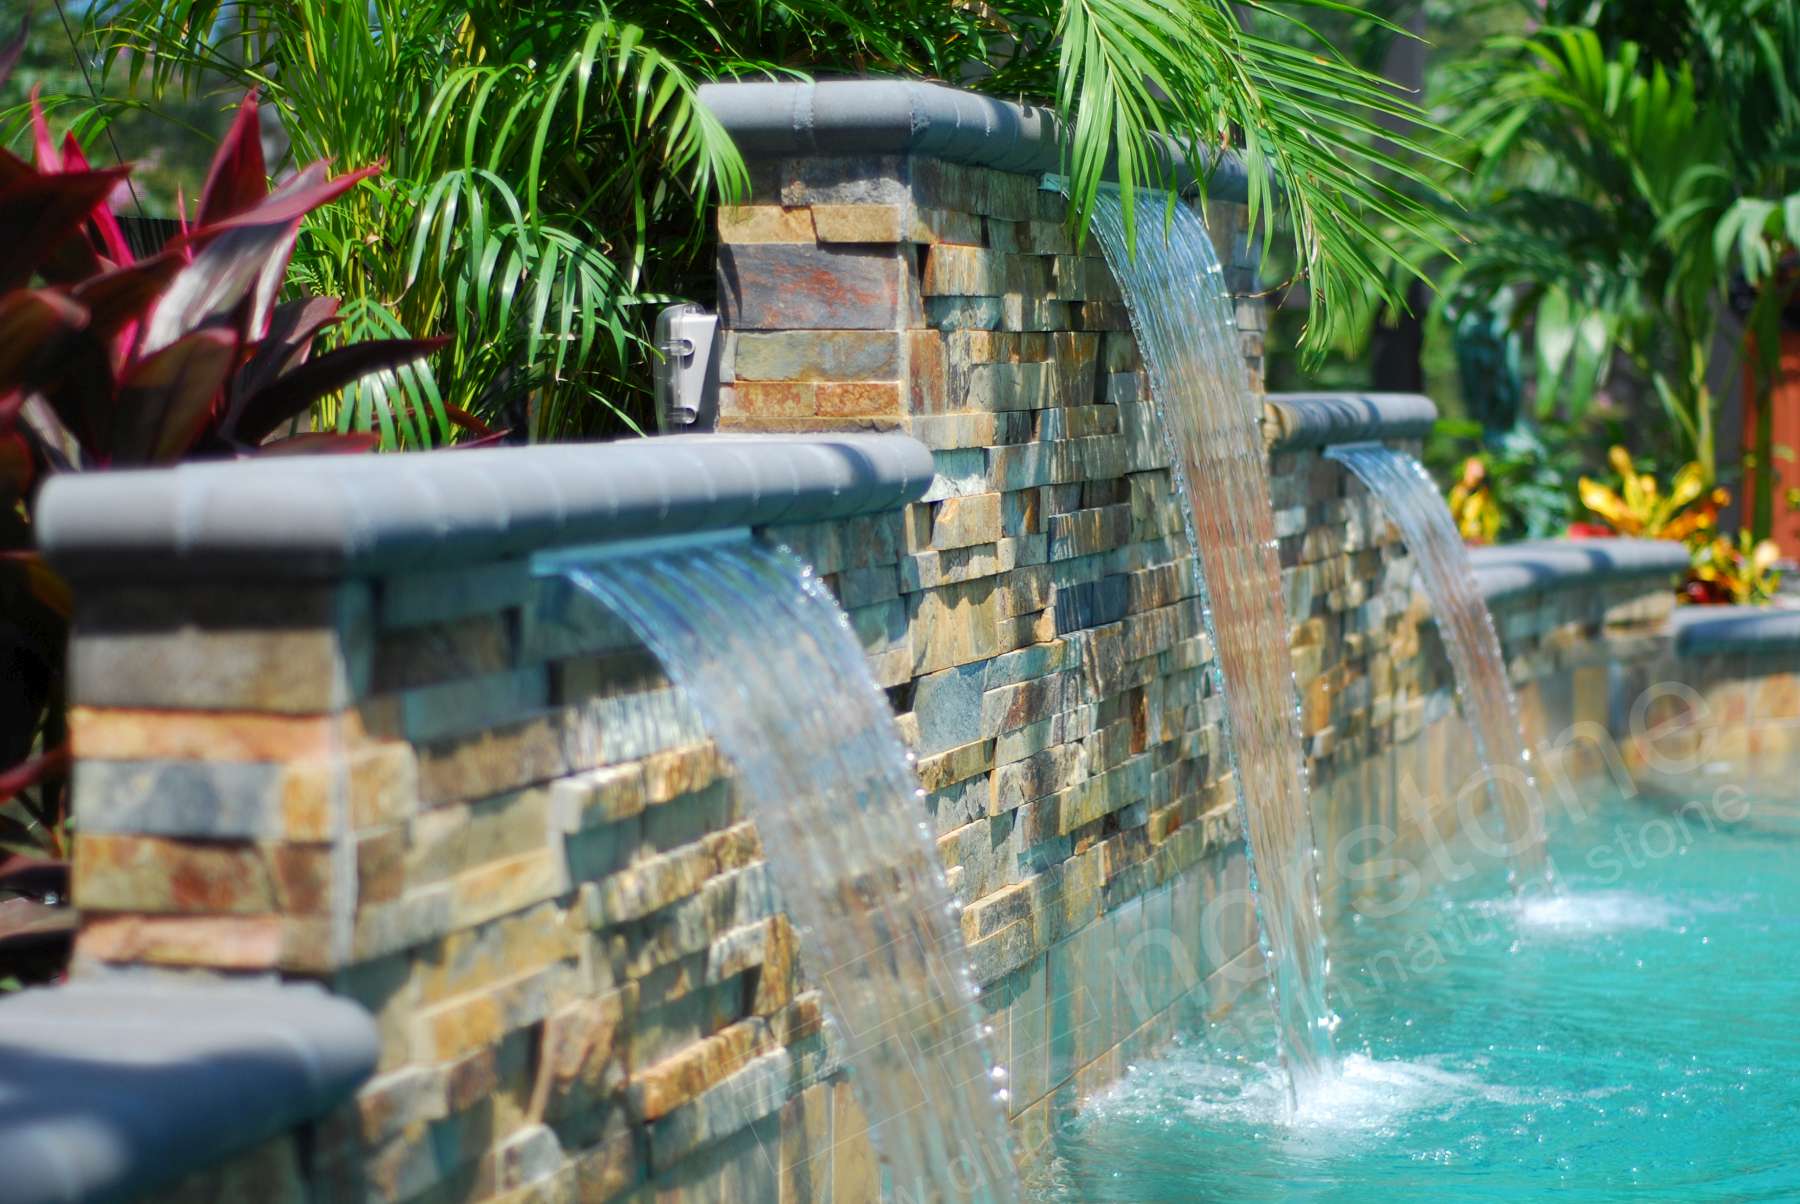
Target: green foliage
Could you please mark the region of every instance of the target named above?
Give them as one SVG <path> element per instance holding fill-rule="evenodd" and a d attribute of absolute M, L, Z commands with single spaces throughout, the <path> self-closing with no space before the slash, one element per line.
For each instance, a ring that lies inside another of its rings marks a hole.
<path fill-rule="evenodd" d="M 1171 184 L 1171 149 L 1206 163 L 1224 146 L 1241 146 L 1259 213 L 1284 205 L 1298 266 L 1310 273 L 1314 339 L 1330 337 L 1368 294 L 1396 301 L 1410 265 L 1392 253 L 1394 228 L 1431 247 L 1435 227 L 1414 192 L 1427 186 L 1399 132 L 1417 115 L 1410 104 L 1309 33 L 1296 14 L 1356 12 L 1335 0 L 1234 5 L 1224 0 L 1003 0 L 995 5 L 916 0 L 743 0 L 715 5 L 693 0 L 369 0 L 116 0 L 95 10 L 108 79 L 132 79 L 145 62 L 147 95 L 160 102 L 215 86 L 260 86 L 300 156 L 388 163 L 381 183 L 344 208 L 308 222 L 293 268 L 303 285 L 345 297 L 344 337 L 445 329 L 455 340 L 435 370 L 394 393 L 363 392 L 332 417 L 343 428 L 377 429 L 388 444 L 430 443 L 446 436 L 438 411 L 466 410 L 544 438 L 632 425 L 645 411 L 648 307 L 710 290 L 704 220 L 708 205 L 743 195 L 746 168 L 694 95 L 699 81 L 744 76 L 914 74 L 1059 105 L 1073 120 L 1065 168 L 1082 222 L 1111 164 L 1128 196 Z M 1293 36 L 1273 39 L 1239 24 L 1240 8 L 1283 22 Z"/>
<path fill-rule="evenodd" d="M 1465 538 L 1480 525 L 1483 543 L 1564 536 L 1579 511 L 1576 494 L 1580 476 L 1604 442 L 1605 434 L 1592 423 L 1572 424 L 1554 421 L 1538 425 L 1527 421 L 1501 431 L 1486 431 L 1477 423 L 1446 419 L 1438 423 L 1427 446 L 1425 460 L 1439 480 L 1453 481 L 1452 493 L 1479 494 L 1479 507 L 1470 508 L 1463 495 L 1454 498 L 1459 525 L 1467 519 Z M 1482 511 L 1479 525 L 1471 517 L 1472 508 Z M 1471 461 L 1479 468 L 1471 473 Z"/>
<path fill-rule="evenodd" d="M 1339 54 L 1295 13 L 1264 2 L 1238 6 L 1222 0 L 1066 0 L 1057 25 L 1061 46 L 1054 93 L 1059 109 L 1075 118 L 1068 172 L 1078 222 L 1084 227 L 1111 158 L 1128 205 L 1138 188 L 1169 184 L 1168 163 L 1145 134 L 1154 134 L 1199 162 L 1218 148 L 1239 143 L 1250 183 L 1252 220 L 1272 210 L 1278 180 L 1297 265 L 1309 281 L 1310 339 L 1320 346 L 1344 335 L 1371 297 L 1399 307 L 1416 263 L 1393 253 L 1396 227 L 1424 246 L 1445 252 L 1438 228 L 1413 191 L 1433 187 L 1420 169 L 1431 153 L 1402 133 L 1420 114 L 1380 78 Z M 1350 13 L 1381 23 L 1351 6 L 1326 0 L 1304 0 L 1287 8 Z M 1258 22 L 1240 26 L 1239 7 L 1275 22 L 1283 37 L 1260 33 Z M 1265 222 L 1265 250 L 1275 227 Z M 1135 237 L 1128 208 L 1127 237 Z"/>
<path fill-rule="evenodd" d="M 535 22 L 533 6 L 457 5 L 399 0 L 163 4 L 152 0 L 125 0 L 96 11 L 108 77 L 148 61 L 146 89 L 157 100 L 216 86 L 260 87 L 298 161 L 387 162 L 381 182 L 307 223 L 291 269 L 295 284 L 345 299 L 334 338 L 346 342 L 445 331 L 454 339 L 434 369 L 357 386 L 323 416 L 339 430 L 375 431 L 386 445 L 431 445 L 449 438 L 459 414 L 477 414 L 511 425 L 567 430 L 565 417 L 595 401 L 627 409 L 615 387 L 640 338 L 633 307 L 654 298 L 644 289 L 644 261 L 657 240 L 650 231 L 686 189 L 691 214 L 718 179 L 727 195 L 741 187 L 742 169 L 723 134 L 695 104 L 693 80 L 645 41 L 643 29 L 605 16 Z M 533 36 L 483 41 L 495 26 Z"/>
<path fill-rule="evenodd" d="M 92 160 L 109 164 L 132 162 L 128 212 L 172 216 L 181 187 L 192 193 L 202 180 L 213 149 L 230 124 L 233 104 L 243 89 L 223 103 L 216 99 L 150 105 L 129 95 L 127 78 L 115 78 L 110 89 L 76 51 L 85 4 L 78 0 L 63 0 L 61 11 L 52 0 L 14 0 L 0 6 L 0 39 L 12 38 L 22 27 L 26 34 L 13 75 L 0 88 L 0 144 L 15 148 L 29 138 L 29 93 L 34 86 L 41 90 L 52 117 L 60 122 L 91 112 L 90 84 L 108 98 L 108 121 L 73 120 L 73 131 Z"/>
<path fill-rule="evenodd" d="M 1721 470 L 1714 428 L 1718 401 L 1708 384 L 1721 315 L 1735 280 L 1751 286 L 1759 387 L 1771 382 L 1779 316 L 1793 290 L 1780 265 L 1800 242 L 1800 178 L 1794 174 L 1800 139 L 1800 6 L 1784 0 L 1682 0 L 1638 8 L 1611 4 L 1559 5 L 1599 28 L 1553 27 L 1528 38 L 1498 39 L 1461 66 L 1453 99 L 1468 175 L 1458 189 L 1470 214 L 1467 251 L 1445 278 L 1445 297 L 1452 310 L 1484 306 L 1510 293 L 1516 325 L 1536 333 L 1540 412 L 1581 416 L 1618 355 L 1649 388 L 1670 421 L 1669 438 L 1652 449 L 1670 458 L 1699 460 L 1710 482 Z M 1622 35 L 1635 29 L 1656 39 L 1651 50 Z"/>

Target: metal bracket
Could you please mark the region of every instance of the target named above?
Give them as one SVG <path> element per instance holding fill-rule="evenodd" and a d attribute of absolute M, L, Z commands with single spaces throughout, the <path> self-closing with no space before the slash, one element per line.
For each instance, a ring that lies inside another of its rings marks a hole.
<path fill-rule="evenodd" d="M 654 391 L 658 432 L 711 431 L 717 427 L 718 411 L 720 343 L 719 317 L 692 303 L 678 303 L 666 307 L 658 314 L 654 327 L 654 343 L 661 356 L 654 368 Z"/>

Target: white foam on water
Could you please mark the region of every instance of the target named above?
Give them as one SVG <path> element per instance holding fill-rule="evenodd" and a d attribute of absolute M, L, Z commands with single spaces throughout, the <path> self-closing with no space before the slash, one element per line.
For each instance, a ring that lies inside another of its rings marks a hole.
<path fill-rule="evenodd" d="M 1480 911 L 1511 917 L 1521 935 L 1573 937 L 1672 927 L 1686 912 L 1665 898 L 1628 891 L 1566 891 L 1558 893 L 1525 897 L 1477 905 Z"/>
<path fill-rule="evenodd" d="M 1472 1074 L 1445 1067 L 1434 1060 L 1381 1060 L 1356 1052 L 1343 1057 L 1338 1072 L 1310 1081 L 1290 1107 L 1286 1078 L 1273 1062 L 1221 1059 L 1217 1051 L 1200 1048 L 1176 1049 L 1167 1057 L 1132 1069 L 1125 1079 L 1088 1101 L 1082 1110 L 1082 1126 L 1159 1123 L 1172 1126 L 1178 1117 L 1208 1128 L 1252 1128 L 1312 1155 L 1338 1153 L 1394 1133 L 1408 1117 L 1423 1112 L 1442 1112 L 1476 1100 L 1503 1103 L 1522 1102 L 1517 1090 L 1486 1084 Z"/>
<path fill-rule="evenodd" d="M 1302 1132 L 1354 1134 L 1375 1134 L 1389 1131 L 1404 1117 L 1422 1111 L 1439 1110 L 1471 1098 L 1494 1099 L 1497 1091 L 1470 1074 L 1451 1070 L 1427 1060 L 1378 1060 L 1362 1054 L 1350 1054 L 1343 1060 L 1342 1071 L 1334 1080 L 1323 1081 L 1300 1097 L 1298 1107 L 1288 1123 L 1290 1128 Z"/>

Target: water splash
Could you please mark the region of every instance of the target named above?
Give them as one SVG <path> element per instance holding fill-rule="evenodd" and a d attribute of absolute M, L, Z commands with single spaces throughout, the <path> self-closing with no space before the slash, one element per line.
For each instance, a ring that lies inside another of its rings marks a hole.
<path fill-rule="evenodd" d="M 1277 1016 L 1280 1054 L 1295 1094 L 1335 1072 L 1334 1018 L 1326 999 L 1326 955 L 1298 709 L 1258 403 L 1248 389 L 1229 293 L 1209 234 L 1196 212 L 1177 204 L 1170 223 L 1139 222 L 1134 253 L 1127 245 L 1120 197 L 1104 190 L 1096 203 L 1092 227 L 1124 294 L 1146 367 L 1196 559 L 1205 626 L 1215 651 L 1212 671 L 1224 700 L 1228 747 L 1250 851 L 1252 885 Z M 1159 213 L 1163 206 L 1147 193 L 1139 198 L 1140 213 Z"/>
<path fill-rule="evenodd" d="M 823 989 L 826 1017 L 865 1108 L 893 1198 L 1010 1201 L 1019 1193 L 1005 1120 L 974 1004 L 975 994 L 954 904 L 929 833 L 912 763 L 846 617 L 811 571 L 790 556 L 743 540 L 599 558 L 562 569 L 567 580 L 623 618 L 688 697 L 737 774 L 736 787 L 760 834 L 772 876 L 798 929 L 807 976 Z"/>
<path fill-rule="evenodd" d="M 1670 928 L 1685 912 L 1669 900 L 1633 891 L 1561 891 L 1552 894 L 1520 896 L 1499 905 L 1490 904 L 1489 908 L 1510 914 L 1519 934 L 1580 938 L 1630 930 Z"/>
<path fill-rule="evenodd" d="M 1491 797 L 1502 814 L 1506 835 L 1504 847 L 1514 888 L 1546 885 L 1553 880 L 1542 799 L 1531 770 L 1529 755 L 1502 647 L 1464 545 L 1430 475 L 1415 457 L 1372 442 L 1330 447 L 1325 455 L 1344 464 L 1364 483 L 1401 532 L 1434 613 L 1453 670 L 1458 693 L 1471 726 Z"/>

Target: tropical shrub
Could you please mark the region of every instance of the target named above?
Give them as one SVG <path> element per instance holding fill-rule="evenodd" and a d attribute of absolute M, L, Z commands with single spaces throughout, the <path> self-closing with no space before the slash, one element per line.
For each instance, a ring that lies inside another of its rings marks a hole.
<path fill-rule="evenodd" d="M 1486 463 L 1481 456 L 1469 456 L 1464 460 L 1460 474 L 1448 493 L 1446 501 L 1458 531 L 1464 542 L 1473 545 L 1492 544 L 1498 539 L 1504 523 L 1504 514 L 1490 481 Z"/>
<path fill-rule="evenodd" d="M 8 440 L 80 465 L 127 466 L 164 463 L 197 455 L 304 450 L 367 450 L 368 438 L 307 432 L 272 438 L 316 402 L 368 376 L 408 365 L 439 345 L 435 341 L 381 340 L 358 343 L 311 358 L 311 342 L 338 314 L 335 299 L 312 297 L 278 301 L 301 219 L 378 171 L 375 166 L 329 178 L 323 160 L 310 164 L 270 192 L 260 147 L 257 102 L 247 97 L 210 170 L 192 225 L 157 255 L 136 261 L 105 201 L 127 169 L 93 170 L 72 138 L 58 147 L 38 114 L 35 168 L 9 155 L 0 160 L 0 184 L 13 196 L 42 196 L 42 205 L 0 231 L 17 239 L 14 257 L 0 273 L 0 321 L 8 335 L 0 355 L 0 421 L 9 423 Z M 28 399 L 43 403 L 32 422 L 13 422 Z"/>
<path fill-rule="evenodd" d="M 1323 339 L 1367 288 L 1395 300 L 1391 228 L 1396 224 L 1427 239 L 1435 226 L 1404 184 L 1422 174 L 1400 155 L 1413 106 L 1321 42 L 1307 47 L 1247 30 L 1238 9 L 1281 15 L 1306 40 L 1298 13 L 1344 9 L 1334 0 L 1238 5 L 1222 0 L 1004 0 L 991 4 L 797 0 L 778 5 L 651 0 L 374 0 L 366 5 L 337 0 L 113 0 L 93 6 L 91 28 L 109 75 L 140 78 L 154 95 L 261 84 L 298 156 L 389 164 L 380 182 L 308 222 L 292 271 L 304 285 L 346 299 L 336 337 L 348 339 L 442 329 L 455 336 L 436 373 L 422 373 L 399 392 L 353 391 L 330 417 L 339 429 L 375 429 L 387 443 L 434 443 L 450 436 L 450 405 L 552 438 L 633 426 L 647 414 L 648 307 L 679 296 L 704 298 L 712 289 L 705 220 L 709 204 L 743 196 L 747 172 L 727 137 L 697 102 L 697 84 L 710 79 L 878 73 L 921 75 L 1056 105 L 1074 121 L 1064 169 L 1083 226 L 1110 162 L 1128 199 L 1170 180 L 1169 144 L 1201 160 L 1235 143 L 1250 169 L 1253 205 L 1265 212 L 1280 188 L 1299 267 L 1312 275 L 1313 330 Z"/>
<path fill-rule="evenodd" d="M 1779 558 L 1779 549 L 1770 539 L 1756 540 L 1748 530 L 1741 530 L 1735 543 L 1722 535 L 1698 546 L 1695 551 L 1694 562 L 1680 595 L 1682 601 L 1692 604 L 1755 604 L 1770 601 L 1779 589 L 1780 575 L 1774 568 Z"/>
<path fill-rule="evenodd" d="M 1539 401 L 1578 415 L 1619 359 L 1648 389 L 1670 421 L 1661 449 L 1697 463 L 1708 487 L 1720 476 L 1711 370 L 1730 291 L 1741 284 L 1751 296 L 1747 336 L 1734 352 L 1751 365 L 1764 416 L 1776 369 L 1779 321 L 1797 282 L 1782 266 L 1800 246 L 1800 166 L 1791 149 L 1800 142 L 1800 7 L 1787 0 L 1660 0 L 1652 5 L 1563 0 L 1552 12 L 1584 23 L 1493 42 L 1461 67 L 1459 85 L 1449 98 L 1468 176 L 1455 186 L 1469 211 L 1468 251 L 1444 279 L 1447 293 L 1461 309 L 1480 306 L 1502 291 L 1511 292 L 1516 324 L 1535 330 L 1539 351 Z M 1772 506 L 1763 473 L 1751 503 L 1754 530 L 1766 534 Z M 1756 434 L 1755 455 L 1766 464 L 1771 451 L 1766 424 Z"/>
<path fill-rule="evenodd" d="M 437 346 L 436 341 L 389 340 L 348 345 L 314 357 L 312 342 L 337 316 L 332 298 L 279 296 L 301 220 L 373 174 L 372 167 L 331 178 L 323 161 L 310 164 L 271 191 L 264 168 L 254 97 L 246 100 L 211 166 L 191 223 L 153 257 L 135 259 L 107 204 L 128 168 L 93 169 L 72 137 L 56 143 L 41 113 L 34 114 L 34 163 L 0 150 L 0 237 L 11 250 L 0 268 L 0 653 L 9 675 L 0 719 L 0 892 L 46 877 L 41 859 L 66 855 L 67 790 L 62 668 L 71 594 L 33 547 L 32 517 L 39 488 L 49 474 L 90 468 L 156 465 L 192 457 L 367 450 L 371 438 L 287 430 L 322 397 L 375 373 L 400 372 Z M 0 922 L 0 951 L 10 930 Z"/>
<path fill-rule="evenodd" d="M 1591 417 L 1582 423 L 1520 421 L 1504 430 L 1488 431 L 1481 424 L 1462 420 L 1440 420 L 1426 447 L 1426 461 L 1440 479 L 1450 481 L 1445 497 L 1467 542 L 1490 543 L 1519 539 L 1542 539 L 1564 535 L 1578 510 L 1577 492 L 1579 476 L 1591 461 L 1593 441 L 1603 430 Z"/>
<path fill-rule="evenodd" d="M 1601 528 L 1607 534 L 1679 541 L 1697 547 L 1712 537 L 1720 510 L 1731 500 L 1725 488 L 1708 485 L 1704 468 L 1697 461 L 1684 464 L 1675 474 L 1665 492 L 1653 474 L 1639 471 L 1624 446 L 1611 447 L 1608 459 L 1619 479 L 1616 488 L 1583 476 L 1578 484 L 1583 505 L 1605 525 Z"/>
<path fill-rule="evenodd" d="M 1613 446 L 1608 458 L 1619 480 L 1614 487 L 1583 477 L 1580 482 L 1581 501 L 1600 523 L 1573 525 L 1571 535 L 1618 535 L 1678 541 L 1687 545 L 1692 562 L 1678 592 L 1680 601 L 1690 604 L 1756 604 L 1770 602 L 1779 588 L 1780 574 L 1774 570 L 1780 553 L 1774 541 L 1756 537 L 1747 529 L 1740 530 L 1736 541 L 1717 531 L 1719 513 L 1731 500 L 1727 489 L 1708 485 L 1701 464 L 1690 462 L 1677 471 L 1665 491 L 1652 473 L 1641 472 L 1623 447 Z"/>

